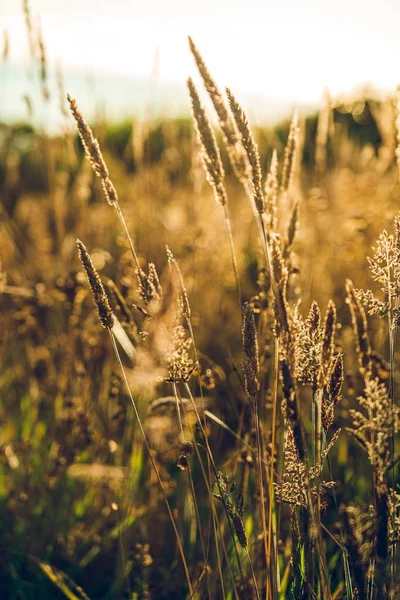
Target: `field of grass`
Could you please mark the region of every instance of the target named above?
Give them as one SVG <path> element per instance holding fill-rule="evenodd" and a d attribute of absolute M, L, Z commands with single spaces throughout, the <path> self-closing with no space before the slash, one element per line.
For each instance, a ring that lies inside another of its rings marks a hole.
<path fill-rule="evenodd" d="M 47 90 L 44 48 L 39 44 L 36 60 L 43 103 L 59 92 L 64 134 L 53 136 L 30 124 L 0 126 L 0 598 L 28 600 L 39 598 L 102 599 L 346 599 L 375 600 L 400 598 L 399 555 L 400 529 L 398 368 L 397 333 L 400 317 L 400 192 L 398 163 L 400 96 L 378 101 L 364 96 L 342 105 L 327 97 L 317 115 L 300 115 L 270 128 L 251 128 L 239 100 L 230 90 L 218 91 L 195 45 L 190 44 L 200 78 L 188 81 L 188 99 L 194 118 L 112 124 L 100 120 L 88 126 L 76 101 L 59 90 Z"/>

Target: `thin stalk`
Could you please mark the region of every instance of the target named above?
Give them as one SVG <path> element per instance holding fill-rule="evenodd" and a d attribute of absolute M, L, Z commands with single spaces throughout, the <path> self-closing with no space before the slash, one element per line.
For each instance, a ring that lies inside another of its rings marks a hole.
<path fill-rule="evenodd" d="M 397 325 L 393 326 L 390 332 L 390 384 L 389 393 L 392 405 L 392 415 L 395 400 L 394 377 L 395 362 L 394 360 L 396 341 Z M 390 562 L 390 591 L 389 589 L 390 598 L 394 598 L 394 583 L 397 563 L 396 558 L 397 548 L 397 544 L 392 544 L 390 548 L 390 553 L 391 557 Z M 390 445 L 390 453 L 391 461 L 394 463 L 395 449 L 394 418 L 393 420 Z M 395 465 L 393 465 L 390 471 L 391 475 L 391 487 L 394 488 L 395 476 Z M 396 309 L 398 309 L 398 297 L 396 297 Z"/>
<path fill-rule="evenodd" d="M 322 390 L 317 390 L 314 396 L 315 416 L 315 420 L 314 424 L 315 428 L 314 436 L 315 442 L 315 449 L 314 466 L 318 465 L 322 468 L 321 462 L 322 444 L 321 400 L 322 400 L 321 395 Z M 318 485 L 320 482 L 320 475 L 317 479 L 317 494 L 315 502 L 315 509 L 314 524 L 318 531 L 320 531 L 321 503 L 320 495 L 318 492 Z M 318 546 L 322 544 L 321 536 L 318 537 Z M 317 549 L 321 552 L 322 547 Z"/>
<path fill-rule="evenodd" d="M 199 587 L 201 582 L 207 571 L 205 567 L 197 581 L 192 594 L 189 599 L 190 600 L 192 600 Z"/>
<path fill-rule="evenodd" d="M 390 368 L 389 391 L 389 396 L 391 401 L 392 411 L 393 416 L 394 400 L 394 375 L 395 363 L 394 358 L 397 326 L 394 325 L 393 318 L 392 296 L 389 260 L 389 256 L 387 256 L 388 270 L 388 300 L 389 304 L 388 321 L 388 326 L 390 353 Z M 394 578 L 396 567 L 395 555 L 396 551 L 396 546 L 394 543 L 390 549 L 391 560 L 390 561 L 390 588 L 389 592 L 391 598 L 393 596 Z M 394 420 L 392 416 L 392 427 L 390 443 L 390 460 L 393 464 L 395 449 Z M 391 478 L 391 487 L 394 488 L 395 482 L 395 468 L 394 464 L 390 470 Z M 395 309 L 398 305 L 398 296 L 396 296 L 395 303 Z"/>
<path fill-rule="evenodd" d="M 348 556 L 347 550 L 345 548 L 345 541 L 342 527 L 340 522 L 339 525 L 339 529 L 342 546 L 343 565 L 344 571 L 346 588 L 347 600 L 353 600 L 353 590 L 351 578 L 351 573 Z M 334 480 L 329 456 L 327 456 L 327 463 L 329 472 L 330 480 Z M 337 498 L 335 489 L 333 486 L 333 495 L 336 512 L 339 513 Z M 322 529 L 327 530 L 322 523 L 321 523 Z"/>
<path fill-rule="evenodd" d="M 262 248 L 264 253 L 271 282 L 271 286 L 276 304 L 278 314 L 283 317 L 283 310 L 281 300 L 273 271 L 271 253 L 267 234 L 262 216 L 258 213 L 254 203 L 252 191 L 249 184 L 244 183 L 244 186 L 252 211 L 257 230 L 259 234 Z M 282 317 L 282 322 L 285 320 Z"/>
<path fill-rule="evenodd" d="M 238 299 L 240 309 L 242 309 L 242 297 L 240 280 L 237 262 L 236 256 L 233 239 L 232 229 L 227 206 L 225 203 L 223 206 L 224 211 L 225 223 L 230 247 L 231 257 L 232 264 L 236 280 Z"/>
<path fill-rule="evenodd" d="M 271 286 L 275 301 L 278 314 L 281 319 L 282 327 L 286 327 L 285 313 L 282 305 L 282 301 L 274 275 L 272 265 L 272 260 L 270 247 L 268 237 L 262 215 L 258 213 L 256 209 L 250 184 L 245 182 L 244 187 L 250 203 L 265 255 L 267 265 L 271 280 Z M 317 529 L 318 558 L 318 562 L 324 581 L 324 591 L 330 600 L 331 596 L 328 585 L 328 575 L 325 561 L 323 555 L 323 548 L 321 531 Z M 311 524 L 311 529 L 314 529 L 315 514 L 313 508 L 313 504 L 309 481 L 308 467 L 306 462 L 307 495 L 310 512 Z M 290 330 L 289 329 L 285 332 L 290 340 Z"/>
<path fill-rule="evenodd" d="M 205 434 L 207 421 L 203 392 L 200 376 L 200 366 L 195 338 L 191 321 L 190 316 L 186 316 L 186 321 L 193 344 L 195 359 L 198 366 L 198 382 L 202 404 L 203 416 L 203 423 L 201 420 L 188 384 L 186 382 L 186 387 L 188 391 L 194 407 L 196 415 L 205 445 L 208 471 L 209 475 L 209 480 L 207 479 L 200 456 L 196 445 L 195 447 L 199 459 L 210 500 L 210 504 L 212 509 L 213 523 L 215 542 L 219 569 L 223 593 L 225 593 L 223 589 L 223 579 L 219 555 L 218 540 L 216 526 L 216 522 L 221 527 L 213 500 L 212 492 L 209 481 L 211 482 L 211 471 L 213 471 L 216 479 L 216 470 L 215 465 L 209 445 L 207 435 Z M 233 589 L 236 599 L 239 600 L 236 589 L 233 575 L 227 553 L 222 533 L 221 534 L 221 540 L 227 565 L 231 575 L 233 584 Z M 230 532 L 232 536 L 239 567 L 242 583 L 244 582 L 242 570 L 232 526 L 227 515 Z"/>
<path fill-rule="evenodd" d="M 393 408 L 394 400 L 394 345 L 395 339 L 393 323 L 392 287 L 391 280 L 390 258 L 387 249 L 387 255 L 386 259 L 387 263 L 387 270 L 388 290 L 387 288 L 389 310 L 387 315 L 388 319 L 388 329 L 390 353 L 390 369 L 389 390 L 389 394 Z M 392 432 L 390 446 L 390 460 L 392 463 L 394 456 L 394 432 L 392 428 Z M 391 471 L 392 475 L 392 479 L 391 486 L 394 487 L 394 466 Z"/>
<path fill-rule="evenodd" d="M 269 546 L 266 511 L 265 510 L 266 496 L 264 493 L 263 468 L 265 469 L 265 487 L 269 489 L 270 478 L 269 465 L 267 465 L 265 458 L 266 454 L 265 441 L 263 430 L 263 425 L 265 421 L 265 405 L 260 407 L 258 411 L 258 401 L 265 397 L 265 387 L 267 370 L 266 367 L 266 339 L 267 325 L 266 312 L 264 311 L 260 314 L 258 339 L 261 344 L 259 353 L 260 357 L 260 365 L 259 382 L 260 388 L 257 398 L 255 399 L 257 411 L 255 417 L 258 424 L 258 436 L 256 425 L 257 445 L 257 452 L 259 475 L 260 497 L 262 504 L 261 512 L 263 533 L 264 552 L 265 556 L 266 574 L 266 581 L 265 588 L 266 600 L 269 600 L 271 589 L 276 587 L 271 581 L 271 571 L 269 567 L 268 550 Z"/>
<path fill-rule="evenodd" d="M 134 247 L 133 242 L 126 223 L 125 219 L 121 210 L 118 202 L 115 203 L 115 208 L 117 212 L 120 221 L 122 225 L 129 245 L 136 267 L 138 271 L 138 277 L 142 280 L 142 269 L 141 269 L 137 254 Z"/>
<path fill-rule="evenodd" d="M 218 531 L 217 524 L 219 528 L 218 516 L 214 505 L 212 493 L 208 480 L 207 474 L 205 470 L 197 444 L 195 444 L 195 450 L 200 466 L 209 496 L 213 520 L 213 526 L 217 559 L 218 569 L 220 578 L 221 588 L 222 595 L 224 600 L 226 599 L 224 583 L 224 579 L 222 569 L 218 541 Z M 228 567 L 237 599 L 238 600 L 235 587 L 235 582 L 234 578 L 229 561 L 227 558 L 227 554 L 223 540 L 221 534 L 221 539 Z"/>
<path fill-rule="evenodd" d="M 367 592 L 368 596 L 368 600 L 373 600 L 374 584 L 375 561 L 376 560 L 372 559 L 371 558 L 370 562 L 368 578 L 368 590 Z"/>
<path fill-rule="evenodd" d="M 262 454 L 260 428 L 259 418 L 258 403 L 258 399 L 254 396 L 254 407 L 256 430 L 257 456 L 258 469 L 261 512 L 262 523 L 263 537 L 264 549 L 267 571 L 268 569 L 268 549 L 267 534 L 266 519 L 265 502 L 264 491 L 262 461 Z"/>
<path fill-rule="evenodd" d="M 311 413 L 312 421 L 312 463 L 314 467 L 316 464 L 316 415 L 317 411 L 316 402 L 316 396 L 315 391 L 313 388 L 312 399 Z M 315 584 L 315 551 L 316 549 L 314 543 L 311 548 L 311 561 L 309 578 L 313 587 Z M 314 514 L 314 522 L 317 518 L 317 502 L 316 500 L 315 513 L 313 505 L 309 508 Z"/>
<path fill-rule="evenodd" d="M 316 463 L 316 437 L 315 433 L 316 427 L 316 401 L 314 392 L 313 392 L 311 416 L 312 416 L 312 453 L 313 465 L 317 464 Z"/>
<path fill-rule="evenodd" d="M 129 594 L 129 597 L 132 597 L 132 593 L 129 576 L 129 572 L 127 567 L 128 563 L 127 562 L 125 550 L 122 537 L 121 524 L 120 514 L 118 505 L 117 511 L 118 533 L 119 544 L 120 546 L 121 558 L 123 563 L 122 567 L 123 567 L 124 574 L 126 581 L 127 590 Z"/>
<path fill-rule="evenodd" d="M 277 401 L 279 373 L 279 342 L 276 337 L 275 342 L 274 371 L 274 392 L 273 397 L 272 420 L 271 429 L 272 427 L 271 452 L 270 481 L 269 482 L 269 499 L 268 532 L 267 561 L 267 569 L 271 574 L 278 565 L 274 565 L 272 569 L 271 560 L 272 532 L 272 524 L 273 502 L 274 496 L 273 491 L 274 469 L 275 445 L 276 431 Z M 278 590 L 271 589 L 271 600 Z"/>
<path fill-rule="evenodd" d="M 197 526 L 199 534 L 205 569 L 207 570 L 208 560 L 205 549 L 204 541 L 202 533 L 201 524 L 197 500 L 195 492 L 194 484 L 191 469 L 189 462 L 188 461 L 187 469 L 192 498 L 195 514 Z M 176 384 L 175 381 L 172 385 L 177 409 L 178 419 L 181 431 L 182 441 L 185 439 L 183 425 L 180 410 L 180 403 L 177 392 Z M 208 592 L 210 594 L 209 589 Z"/>
<path fill-rule="evenodd" d="M 192 405 L 194 409 L 199 428 L 202 435 L 206 450 L 209 456 L 211 465 L 214 475 L 216 481 L 219 488 L 218 479 L 218 474 L 214 459 L 208 441 L 199 413 L 189 386 L 187 382 L 185 382 L 185 387 L 189 395 Z M 243 571 L 239 554 L 236 542 L 235 534 L 228 514 L 224 503 L 222 503 L 224 507 L 226 513 L 229 526 L 233 542 L 237 561 L 243 586 L 245 583 Z M 221 489 L 220 491 L 221 496 L 223 495 Z"/>
<path fill-rule="evenodd" d="M 216 523 L 219 525 L 218 516 L 214 505 L 212 493 L 210 486 L 211 478 L 211 466 L 209 454 L 206 451 L 206 456 L 208 472 L 208 479 L 205 472 L 201 458 L 196 443 L 195 446 L 196 452 L 198 457 L 209 496 L 212 513 L 213 526 L 219 572 L 222 592 L 225 600 L 225 593 L 220 558 L 218 543 L 217 528 Z M 200 365 L 197 348 L 190 316 L 186 316 L 186 321 L 192 341 L 195 358 L 196 363 L 198 367 L 198 372 L 197 376 L 202 406 L 204 431 L 205 431 L 207 422 L 203 391 L 200 375 Z M 231 576 L 236 597 L 237 596 L 234 579 L 229 561 L 227 559 L 227 563 Z M 221 539 L 225 555 L 227 555 L 225 545 L 221 534 Z"/>
<path fill-rule="evenodd" d="M 153 457 L 151 451 L 140 417 L 138 410 L 130 389 L 125 371 L 119 353 L 114 336 L 111 331 L 109 331 L 114 351 L 121 370 L 126 388 L 133 407 L 133 408 L 149 457 L 151 463 L 160 487 L 167 509 L 169 516 L 175 535 L 179 552 L 182 562 L 190 594 L 193 595 L 193 590 L 190 578 L 188 567 L 176 523 L 165 491 L 163 485 L 157 466 Z"/>
<path fill-rule="evenodd" d="M 322 400 L 322 390 L 318 390 L 315 395 L 316 420 L 315 423 L 315 465 L 319 465 L 322 469 L 321 461 L 322 455 L 322 416 L 321 412 Z M 317 506 L 320 511 L 320 499 L 318 494 L 317 496 Z M 320 513 L 318 513 L 317 515 L 318 523 Z M 320 476 L 317 480 L 320 481 Z"/>
<path fill-rule="evenodd" d="M 257 600 L 261 600 L 259 594 L 257 586 L 257 583 L 253 567 L 251 561 L 250 556 L 248 550 L 248 548 L 245 548 L 245 552 L 249 567 L 253 581 L 255 589 L 256 596 Z"/>

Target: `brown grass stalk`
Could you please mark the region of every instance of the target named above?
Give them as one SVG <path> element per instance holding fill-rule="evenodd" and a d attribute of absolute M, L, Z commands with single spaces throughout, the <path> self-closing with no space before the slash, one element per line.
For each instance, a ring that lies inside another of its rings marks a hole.
<path fill-rule="evenodd" d="M 79 255 L 87 275 L 89 283 L 97 309 L 99 318 L 102 326 L 108 330 L 111 338 L 112 344 L 124 381 L 144 443 L 152 466 L 161 490 L 175 535 L 185 574 L 190 594 L 193 593 L 189 572 L 183 548 L 177 527 L 161 478 L 160 474 L 152 454 L 142 423 L 138 410 L 131 391 L 112 330 L 113 322 L 113 316 L 104 287 L 85 247 L 79 239 L 77 242 Z"/>
<path fill-rule="evenodd" d="M 191 100 L 192 112 L 195 124 L 197 135 L 202 148 L 202 158 L 207 180 L 213 189 L 216 202 L 223 207 L 225 223 L 230 249 L 232 264 L 236 281 L 239 305 L 241 306 L 242 299 L 240 279 L 233 239 L 231 223 L 228 210 L 228 200 L 224 184 L 225 173 L 223 167 L 218 146 L 215 137 L 213 130 L 206 115 L 205 111 L 201 104 L 197 91 L 190 77 L 187 82 L 189 92 Z"/>
<path fill-rule="evenodd" d="M 211 449 L 209 444 L 207 435 L 203 426 L 203 423 L 201 419 L 189 385 L 185 381 L 185 387 L 187 391 L 195 413 L 197 422 L 202 436 L 206 451 L 209 457 L 212 470 L 221 496 L 223 496 L 223 492 L 220 486 L 218 472 Z M 244 584 L 244 576 L 235 536 L 230 517 L 227 511 L 224 502 L 223 504 L 226 513 L 233 544 L 243 586 Z"/>
<path fill-rule="evenodd" d="M 139 426 L 152 467 L 154 471 L 166 505 L 168 514 L 173 528 L 179 552 L 183 566 L 186 580 L 188 585 L 189 593 L 193 596 L 193 589 L 186 559 L 184 551 L 178 530 L 167 495 L 166 494 L 160 474 L 151 451 L 140 417 L 138 410 L 129 386 L 125 371 L 119 353 L 114 336 L 110 329 L 109 331 L 113 347 L 124 381 L 134 412 L 137 422 Z"/>

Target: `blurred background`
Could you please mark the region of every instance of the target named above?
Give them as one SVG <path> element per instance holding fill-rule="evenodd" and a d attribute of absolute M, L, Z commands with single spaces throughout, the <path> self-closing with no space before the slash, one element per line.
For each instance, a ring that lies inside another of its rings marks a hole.
<path fill-rule="evenodd" d="M 31 7 L 32 26 L 42 31 L 48 59 L 48 76 L 54 81 L 56 69 L 62 69 L 66 85 L 71 94 L 78 97 L 87 117 L 91 119 L 99 107 L 113 120 L 142 115 L 145 110 L 174 117 L 189 114 L 184 82 L 194 69 L 187 47 L 187 35 L 193 36 L 219 86 L 229 85 L 241 98 L 253 121 L 271 124 L 290 113 L 293 108 L 317 108 L 326 88 L 333 96 L 350 94 L 367 84 L 378 94 L 390 93 L 398 83 L 391 61 L 400 51 L 397 29 L 400 8 L 397 3 L 386 0 L 377 7 L 375 0 L 330 3 L 307 0 L 301 5 L 293 0 L 285 0 L 277 5 L 259 0 L 249 0 L 245 10 L 241 2 L 221 0 L 217 3 L 207 0 L 200 5 L 193 2 L 151 0 L 145 4 L 131 0 L 117 0 L 111 4 L 99 4 L 94 0 L 71 0 L 68 5 L 48 0 L 36 0 Z M 23 97 L 27 90 L 31 50 L 21 3 L 2 0 L 0 4 L 3 34 L 8 40 L 7 59 L 1 69 L 3 85 L 2 113 L 7 120 L 26 116 Z M 46 110 L 40 112 L 47 126 L 60 125 L 54 97 Z"/>
<path fill-rule="evenodd" d="M 394 97 L 398 79 L 395 58 L 400 55 L 399 2 L 363 0 L 265 2 L 260 0 L 147 1 L 43 0 L 1 2 L 0 111 L 0 597 L 17 599 L 52 598 L 187 598 L 181 567 L 157 486 L 150 471 L 107 332 L 101 329 L 76 251 L 77 236 L 85 243 L 106 286 L 121 325 L 136 347 L 140 342 L 144 316 L 133 309 L 138 302 L 136 274 L 116 213 L 105 201 L 102 187 L 85 158 L 65 96 L 71 93 L 98 138 L 143 268 L 153 261 L 163 282 L 169 281 L 165 244 L 171 248 L 183 274 L 191 306 L 193 327 L 202 375 L 193 392 L 206 395 L 208 409 L 230 428 L 252 442 L 247 401 L 240 380 L 241 323 L 223 215 L 205 178 L 185 83 L 189 74 L 201 86 L 186 38 L 191 35 L 222 91 L 227 84 L 244 106 L 259 149 L 264 180 L 275 148 L 282 162 L 294 109 L 299 111 L 300 136 L 290 199 L 299 200 L 300 216 L 291 262 L 290 295 L 305 316 L 314 299 L 324 312 L 330 297 L 337 303 L 339 327 L 336 350 L 345 352 L 346 386 L 343 400 L 337 410 L 337 426 L 347 425 L 348 411 L 362 387 L 357 368 L 350 316 L 345 302 L 344 281 L 350 277 L 358 288 L 373 287 L 366 263 L 381 229 L 390 228 L 399 206 Z M 152 403 L 171 394 L 170 386 L 155 379 L 157 367 L 145 354 L 135 370 L 124 355 L 132 392 L 137 400 L 171 499 L 194 574 L 202 573 L 202 561 L 184 474 L 177 467 L 179 429 L 175 419 Z M 215 129 L 224 164 L 232 225 L 244 295 L 257 306 L 261 263 L 253 219 L 242 189 L 229 164 L 221 134 Z M 367 462 L 345 432 L 333 452 L 339 502 L 369 502 L 370 479 Z M 250 459 L 227 429 L 213 422 L 209 434 L 220 467 L 229 473 L 252 468 Z M 373 348 L 388 358 L 386 325 L 375 316 L 368 321 Z M 345 598 L 338 555 L 333 548 L 330 557 L 335 598 Z M 251 533 L 256 527 L 255 492 L 249 483 L 246 527 Z M 207 498 L 198 466 L 193 473 L 201 514 L 206 515 Z M 327 507 L 326 525 L 336 532 L 338 514 L 331 497 Z M 281 539 L 282 561 L 290 561 L 286 523 Z M 200 94 L 212 123 L 218 124 L 204 90 Z M 220 598 L 214 567 L 209 574 L 214 597 Z M 256 533 L 251 540 L 255 557 L 261 542 Z M 282 228 L 287 227 L 288 215 L 281 211 Z"/>

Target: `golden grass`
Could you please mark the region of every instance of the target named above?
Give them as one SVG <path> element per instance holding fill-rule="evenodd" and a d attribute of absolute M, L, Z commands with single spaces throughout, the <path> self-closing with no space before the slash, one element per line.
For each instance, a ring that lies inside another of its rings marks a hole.
<path fill-rule="evenodd" d="M 161 123 L 163 151 L 150 161 L 151 140 L 148 136 L 136 165 L 132 150 L 138 142 L 128 137 L 119 158 L 107 141 L 107 129 L 96 124 L 97 140 L 71 96 L 68 100 L 91 171 L 87 170 L 74 139 L 46 139 L 43 161 L 48 177 L 40 194 L 23 175 L 24 162 L 5 149 L 0 158 L 5 171 L 1 229 L 4 240 L 0 280 L 2 337 L 0 498 L 6 549 L 0 579 L 6 594 L 30 598 L 26 581 L 32 580 L 45 598 L 56 585 L 67 597 L 213 598 L 284 599 L 395 598 L 399 591 L 398 554 L 400 497 L 397 489 L 400 412 L 397 402 L 396 348 L 400 290 L 400 216 L 396 216 L 398 195 L 398 115 L 382 137 L 376 154 L 341 131 L 331 98 L 322 108 L 319 125 L 301 132 L 297 112 L 283 135 L 252 129 L 244 110 L 228 88 L 222 95 L 192 39 L 190 49 L 218 119 L 221 135 L 214 131 L 191 78 L 187 81 L 197 143 L 175 123 Z M 199 146 L 209 188 L 203 188 L 192 152 Z M 44 40 L 36 62 L 47 86 Z M 74 241 L 79 234 L 92 253 L 78 240 L 79 254 L 89 285 L 79 265 Z M 102 193 L 116 210 L 119 222 L 100 198 Z M 29 6 L 25 2 L 25 19 L 33 37 Z M 53 191 L 66 200 L 62 210 L 54 200 Z M 394 219 L 393 233 L 378 233 Z M 377 237 L 372 258 L 365 257 Z M 18 134 L 8 128 L 9 141 Z"/>

